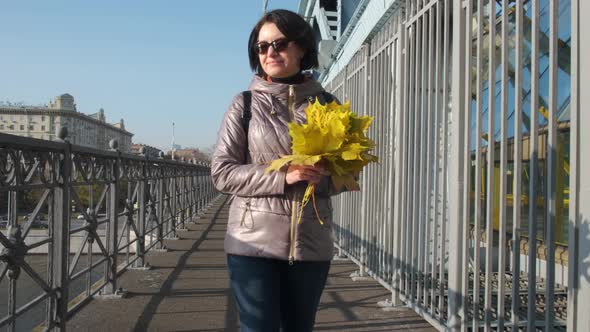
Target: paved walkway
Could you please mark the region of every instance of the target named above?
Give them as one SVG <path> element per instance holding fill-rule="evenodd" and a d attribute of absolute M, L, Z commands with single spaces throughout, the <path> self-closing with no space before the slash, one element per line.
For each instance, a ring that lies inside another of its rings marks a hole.
<path fill-rule="evenodd" d="M 147 271 L 131 270 L 123 274 L 119 285 L 128 291 L 128 297 L 123 299 L 95 299 L 77 313 L 68 324 L 68 331 L 189 331 L 211 332 L 216 331 L 240 331 L 236 307 L 229 289 L 223 247 L 226 221 L 228 210 L 224 199 L 220 199 L 197 224 L 188 225 L 189 231 L 179 232 L 180 239 L 166 242 L 169 252 L 154 252 L 149 254 L 147 260 L 153 269 Z M 389 297 L 389 292 L 374 281 L 352 281 L 349 275 L 357 269 L 350 261 L 333 261 L 328 282 L 322 297 L 314 331 L 436 331 L 429 324 L 410 309 L 400 308 L 393 311 L 382 311 L 376 303 Z"/>

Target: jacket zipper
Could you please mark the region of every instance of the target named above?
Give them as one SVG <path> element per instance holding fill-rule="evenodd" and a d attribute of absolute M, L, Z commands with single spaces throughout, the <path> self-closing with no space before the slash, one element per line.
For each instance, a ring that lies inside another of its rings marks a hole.
<path fill-rule="evenodd" d="M 244 221 L 246 221 L 246 212 L 247 214 L 249 207 L 250 209 L 250 202 L 246 202 L 246 206 L 244 206 L 244 212 L 242 212 L 242 218 L 240 218 L 240 227 L 244 227 Z"/>
<path fill-rule="evenodd" d="M 294 261 L 295 245 L 296 219 L 297 205 L 297 196 L 294 192 L 291 208 L 292 208 L 291 214 L 290 227 L 290 240 L 289 261 L 289 265 L 293 265 Z M 294 86 L 289 84 L 288 102 L 287 100 L 289 114 L 291 118 L 291 121 L 295 121 L 295 117 L 293 108 L 294 104 L 295 95 Z"/>
<path fill-rule="evenodd" d="M 245 206 L 242 214 L 240 223 L 240 227 L 244 227 L 245 223 L 245 218 L 247 213 L 250 208 L 250 199 L 249 199 L 245 202 Z"/>
<path fill-rule="evenodd" d="M 289 261 L 289 265 L 293 265 L 294 261 L 295 242 L 296 222 L 297 219 L 296 214 L 297 209 L 296 205 L 297 203 L 296 194 L 294 194 L 294 197 L 292 203 L 292 208 L 290 226 L 290 246 Z"/>

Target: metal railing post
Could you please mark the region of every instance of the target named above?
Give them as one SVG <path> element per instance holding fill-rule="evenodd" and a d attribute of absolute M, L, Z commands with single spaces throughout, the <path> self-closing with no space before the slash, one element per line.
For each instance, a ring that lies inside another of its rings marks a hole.
<path fill-rule="evenodd" d="M 203 165 L 204 171 L 203 169 L 204 178 L 206 185 L 206 191 L 208 199 L 207 202 L 206 206 L 207 208 L 210 206 L 213 196 L 213 192 L 212 190 L 213 186 L 209 176 L 207 176 L 207 168 L 206 164 Z"/>
<path fill-rule="evenodd" d="M 184 230 L 185 228 L 186 230 L 185 224 L 185 220 L 186 216 L 185 212 L 186 208 L 186 177 L 185 172 L 187 171 L 183 168 L 181 171 L 182 175 L 179 180 L 180 180 L 180 196 L 179 200 L 180 206 L 180 228 Z"/>
<path fill-rule="evenodd" d="M 207 164 L 205 166 L 205 174 L 209 176 L 206 176 L 209 187 L 210 198 L 211 202 L 215 196 L 215 190 L 210 174 L 210 166 L 211 165 Z"/>
<path fill-rule="evenodd" d="M 169 238 L 175 239 L 177 236 L 176 232 L 177 228 L 177 223 L 178 213 L 177 208 L 178 190 L 177 192 L 178 170 L 174 169 L 170 180 L 169 187 L 169 194 L 168 196 L 169 200 L 170 218 L 170 222 L 169 229 L 170 233 Z"/>
<path fill-rule="evenodd" d="M 201 215 L 205 206 L 207 198 L 207 185 L 205 179 L 204 173 L 204 168 L 202 164 L 201 164 L 199 168 L 199 185 L 198 183 L 199 191 L 198 193 L 199 197 L 199 214 Z"/>
<path fill-rule="evenodd" d="M 177 219 L 176 202 L 177 195 L 176 188 L 176 174 L 173 174 L 168 183 L 169 192 L 168 195 L 170 214 L 170 222 L 169 229 L 172 233 L 172 238 L 175 234 L 176 228 L 176 217 Z"/>
<path fill-rule="evenodd" d="M 70 196 L 71 160 L 71 144 L 65 141 L 67 134 L 67 130 L 64 126 L 59 133 L 59 137 L 65 144 L 63 152 L 63 157 L 59 161 L 59 185 L 53 188 L 53 206 L 52 210 L 53 214 L 52 218 L 53 224 L 53 242 L 51 246 L 52 249 L 53 283 L 52 287 L 58 290 L 54 305 L 52 319 L 54 322 L 54 330 L 65 331 L 68 312 L 69 284 L 68 264 L 69 254 L 69 226 L 71 206 Z"/>
<path fill-rule="evenodd" d="M 368 246 L 367 229 L 368 225 L 367 216 L 367 210 L 368 188 L 367 188 L 362 192 L 361 201 L 361 250 L 360 257 L 359 276 L 362 277 L 366 276 L 366 270 L 368 262 Z M 362 115 L 367 115 L 368 111 L 368 90 L 370 77 L 369 73 L 370 65 L 369 67 L 370 51 L 369 45 L 363 45 L 362 49 L 364 49 L 365 55 L 363 58 L 364 75 L 362 84 L 363 88 L 363 104 Z M 363 184 L 369 183 L 368 170 L 365 170 L 361 176 Z"/>
<path fill-rule="evenodd" d="M 192 222 L 193 211 L 192 180 L 192 167 L 188 168 L 187 168 L 185 176 L 186 185 L 185 188 L 186 192 L 185 193 L 185 203 L 186 217 L 188 223 Z"/>
<path fill-rule="evenodd" d="M 185 190 L 186 188 L 185 197 L 186 197 L 185 206 L 187 222 L 192 222 L 193 212 L 193 197 L 192 193 L 193 191 L 192 184 L 193 184 L 192 177 L 193 172 L 192 167 L 192 160 L 189 162 L 191 163 L 191 167 L 187 168 L 185 176 L 186 185 Z"/>
<path fill-rule="evenodd" d="M 147 203 L 146 198 L 146 188 L 148 188 L 147 181 L 147 164 L 149 161 L 148 157 L 144 155 L 145 160 L 141 164 L 141 175 L 138 186 L 137 198 L 138 214 L 137 224 L 138 234 L 136 246 L 136 252 L 137 260 L 135 266 L 138 267 L 145 267 L 145 256 L 146 226 L 146 207 Z"/>
<path fill-rule="evenodd" d="M 588 58 L 590 51 L 590 45 L 587 41 L 590 34 L 590 21 L 585 19 L 590 13 L 590 1 L 574 0 L 571 3 L 572 40 L 571 67 L 571 146 L 570 181 L 569 246 L 568 261 L 571 262 L 568 271 L 569 280 L 568 297 L 568 313 L 567 330 L 573 332 L 590 331 L 590 316 L 587 311 L 590 306 L 590 275 L 588 259 L 590 255 L 590 205 L 585 203 L 590 202 L 590 176 L 587 171 L 590 167 L 590 134 L 588 130 L 581 130 L 583 125 L 590 123 L 590 113 L 583 111 L 582 107 L 590 104 L 590 95 L 584 93 L 590 86 L 590 62 Z"/>
<path fill-rule="evenodd" d="M 186 165 L 183 166 L 186 166 L 181 169 L 180 183 L 180 187 L 179 212 L 181 216 L 180 221 L 182 228 L 184 228 L 188 217 L 187 209 L 188 205 L 187 190 L 186 191 L 187 178 L 186 174 L 187 172 Z"/>
<path fill-rule="evenodd" d="M 204 193 L 204 188 L 205 184 L 204 183 L 202 174 L 203 172 L 201 162 L 197 162 L 198 167 L 196 172 L 197 188 L 197 207 L 198 213 L 200 216 L 203 205 Z"/>
<path fill-rule="evenodd" d="M 164 190 L 165 184 L 164 171 L 160 168 L 160 177 L 157 182 L 157 200 L 156 207 L 158 220 L 157 231 L 157 240 L 159 244 L 157 249 L 165 250 L 164 241 L 164 224 L 165 220 L 164 215 Z"/>
<path fill-rule="evenodd" d="M 195 212 L 195 223 L 197 218 L 198 219 L 199 219 L 200 213 L 200 197 L 201 199 L 200 192 L 200 169 L 198 166 L 197 168 L 194 172 L 194 191 L 195 203 L 194 201 L 195 207 L 194 206 Z"/>
<path fill-rule="evenodd" d="M 395 136 L 394 143 L 394 170 L 393 174 L 396 178 L 394 180 L 393 225 L 393 254 L 392 299 L 392 305 L 400 305 L 402 302 L 400 297 L 402 261 L 401 254 L 402 209 L 402 186 L 403 174 L 402 170 L 403 164 L 403 146 L 405 138 L 403 137 L 404 129 L 403 125 L 405 117 L 403 110 L 405 101 L 402 84 L 405 80 L 405 39 L 406 29 L 401 21 L 397 26 L 399 37 L 396 42 L 397 47 L 394 66 L 397 76 L 393 78 L 396 81 L 394 93 L 396 94 L 395 103 L 395 132 L 392 134 Z"/>
<path fill-rule="evenodd" d="M 206 180 L 204 168 L 204 164 L 202 162 L 200 165 L 200 198 L 201 196 L 200 213 L 202 214 L 204 209 L 208 202 L 208 184 Z"/>
<path fill-rule="evenodd" d="M 190 185 L 191 209 L 190 208 L 191 214 L 191 222 L 195 222 L 196 221 L 197 211 L 197 205 L 196 186 L 197 182 L 194 180 L 196 180 L 195 169 L 195 164 L 193 159 L 193 167 L 191 168 Z"/>
<path fill-rule="evenodd" d="M 117 277 L 118 255 L 118 202 L 119 198 L 118 191 L 120 183 L 119 178 L 121 160 L 120 159 L 121 155 L 118 149 L 118 145 L 117 141 L 113 139 L 109 144 L 112 150 L 116 150 L 117 156 L 112 164 L 112 172 L 108 190 L 108 211 L 109 223 L 107 229 L 107 249 L 109 257 L 106 268 L 105 275 L 107 283 L 102 292 L 103 295 L 113 295 L 117 293 Z"/>
<path fill-rule="evenodd" d="M 449 226 L 448 301 L 448 327 L 452 330 L 458 330 L 461 325 L 460 309 L 464 304 L 464 296 L 461 292 L 462 286 L 462 263 L 462 229 L 467 219 L 462 213 L 463 195 L 462 190 L 467 190 L 463 186 L 464 163 L 461 155 L 464 144 L 464 118 L 465 114 L 464 103 L 465 54 L 464 50 L 465 44 L 465 14 L 461 1 L 454 1 L 452 9 L 453 22 L 452 39 L 452 116 L 451 131 L 452 135 L 450 144 L 449 173 Z"/>
<path fill-rule="evenodd" d="M 8 191 L 8 229 L 11 230 L 7 232 L 10 240 L 13 243 L 18 243 L 22 241 L 21 228 L 18 224 L 18 191 L 12 191 Z M 8 314 L 12 319 L 16 315 L 17 309 L 17 284 L 22 270 L 18 263 L 13 265 L 14 266 L 9 267 L 7 272 L 8 282 Z M 7 331 L 12 332 L 16 331 L 16 321 L 14 320 L 8 323 Z M 15 167 L 15 175 L 13 182 L 18 185 L 18 180 L 22 177 L 17 167 Z M 3 246 L 0 254 L 5 254 L 6 251 Z"/>

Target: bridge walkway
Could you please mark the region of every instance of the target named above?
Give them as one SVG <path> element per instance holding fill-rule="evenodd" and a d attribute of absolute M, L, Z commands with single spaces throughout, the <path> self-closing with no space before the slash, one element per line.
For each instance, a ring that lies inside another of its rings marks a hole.
<path fill-rule="evenodd" d="M 127 297 L 118 299 L 96 298 L 74 315 L 68 323 L 68 330 L 75 331 L 198 331 L 204 332 L 223 331 L 240 331 L 237 310 L 229 288 L 223 245 L 228 209 L 225 199 L 219 199 L 197 223 L 189 224 L 187 231 L 179 232 L 179 239 L 166 241 L 167 252 L 151 252 L 146 258 L 151 270 L 128 270 L 121 276 L 120 284 L 127 292 Z M 428 323 L 409 308 L 397 308 L 391 311 L 383 311 L 376 303 L 389 297 L 390 293 L 375 281 L 352 281 L 349 275 L 358 268 L 349 260 L 333 262 L 326 288 L 323 294 L 316 321 L 315 331 L 436 331 Z"/>

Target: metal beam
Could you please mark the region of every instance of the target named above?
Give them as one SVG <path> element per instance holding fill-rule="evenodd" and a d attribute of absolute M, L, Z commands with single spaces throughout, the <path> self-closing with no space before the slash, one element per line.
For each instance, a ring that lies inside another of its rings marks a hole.
<path fill-rule="evenodd" d="M 461 1 L 453 1 L 452 49 L 454 50 L 452 60 L 452 121 L 450 130 L 453 134 L 450 141 L 449 178 L 449 255 L 448 299 L 449 303 L 448 312 L 448 326 L 450 330 L 458 331 L 461 324 L 459 313 L 464 303 L 462 296 L 462 281 L 461 272 L 463 268 L 461 254 L 462 232 L 466 219 L 463 215 L 463 181 L 464 164 L 461 157 L 461 153 L 464 142 L 464 116 L 465 112 L 464 103 L 465 52 L 461 50 L 465 48 L 465 15 Z"/>
<path fill-rule="evenodd" d="M 569 256 L 570 268 L 568 272 L 570 277 L 570 286 L 568 290 L 568 331 L 579 332 L 590 330 L 590 316 L 587 311 L 590 306 L 590 203 L 590 175 L 587 171 L 590 167 L 590 131 L 581 129 L 583 124 L 590 124 L 590 113 L 583 110 L 583 106 L 590 105 L 590 96 L 587 92 L 590 87 L 590 61 L 588 55 L 590 51 L 590 22 L 587 18 L 590 13 L 590 2 L 583 0 L 573 0 L 571 13 L 572 30 L 572 74 L 571 137 L 570 190 L 571 194 L 570 201 Z"/>

